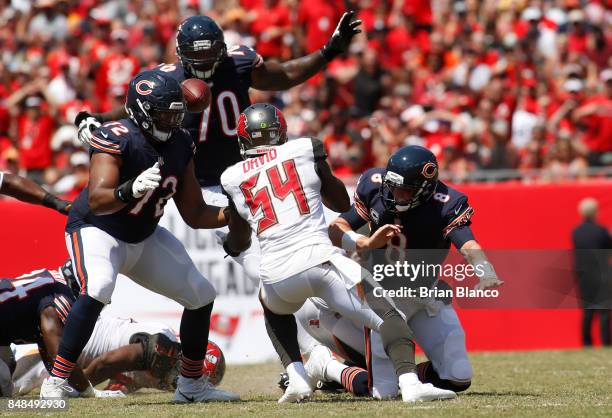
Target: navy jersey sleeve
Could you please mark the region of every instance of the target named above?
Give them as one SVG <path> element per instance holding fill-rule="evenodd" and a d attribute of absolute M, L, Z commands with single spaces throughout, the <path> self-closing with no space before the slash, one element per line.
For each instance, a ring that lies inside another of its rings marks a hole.
<path fill-rule="evenodd" d="M 129 141 L 129 129 L 120 122 L 108 122 L 103 125 L 93 132 L 92 138 L 90 144 L 90 153 L 107 153 L 109 154 L 123 157 L 127 154 Z"/>
<path fill-rule="evenodd" d="M 228 48 L 228 58 L 232 60 L 236 73 L 240 76 L 248 80 L 250 80 L 252 70 L 262 65 L 263 65 L 263 58 L 252 48 L 242 45 L 237 45 Z"/>
<path fill-rule="evenodd" d="M 449 238 L 455 247 L 459 249 L 468 241 L 475 239 L 470 227 L 471 223 L 471 219 L 474 213 L 474 209 L 469 204 L 466 196 L 461 194 L 456 198 L 452 199 L 452 201 L 445 205 L 443 212 L 444 221 L 446 226 L 443 231 L 444 238 Z"/>
<path fill-rule="evenodd" d="M 383 169 L 375 168 L 367 171 L 359 178 L 354 195 L 354 201 L 350 209 L 346 212 L 340 215 L 344 219 L 350 224 L 353 230 L 357 230 L 367 223 L 371 221 L 369 209 L 374 198 L 378 192 L 382 181 L 382 173 Z"/>

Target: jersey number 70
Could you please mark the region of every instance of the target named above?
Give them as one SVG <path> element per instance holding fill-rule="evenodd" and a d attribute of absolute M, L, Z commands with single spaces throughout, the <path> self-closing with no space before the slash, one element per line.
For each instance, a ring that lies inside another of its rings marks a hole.
<path fill-rule="evenodd" d="M 310 209 L 298 174 L 294 160 L 287 160 L 282 162 L 285 180 L 281 179 L 281 175 L 278 164 L 266 170 L 266 174 L 271 187 L 265 186 L 255 192 L 253 191 L 257 184 L 261 173 L 256 174 L 240 184 L 240 188 L 245 198 L 246 203 L 250 210 L 253 217 L 261 207 L 264 216 L 258 221 L 257 234 L 259 234 L 278 223 L 278 217 L 274 208 L 271 195 L 269 189 L 271 188 L 273 195 L 279 200 L 283 201 L 291 194 L 294 198 L 300 215 L 305 215 L 310 213 Z"/>

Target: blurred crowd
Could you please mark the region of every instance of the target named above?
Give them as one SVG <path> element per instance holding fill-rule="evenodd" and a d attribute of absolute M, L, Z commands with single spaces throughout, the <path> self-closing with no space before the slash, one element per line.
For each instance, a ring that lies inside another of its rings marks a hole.
<path fill-rule="evenodd" d="M 384 166 L 390 154 L 405 143 L 427 145 L 439 158 L 442 170 L 456 182 L 471 180 L 476 173 L 518 173 L 525 179 L 555 180 L 584 178 L 597 167 L 612 166 L 612 10 L 609 0 L 300 0 L 110 0 L 0 0 L 0 170 L 22 173 L 67 197 L 74 197 L 87 183 L 88 152 L 79 146 L 72 121 L 79 110 L 105 111 L 123 104 L 129 78 L 145 67 L 176 60 L 174 42 L 176 26 L 187 16 L 207 13 L 223 26 L 227 45 L 244 44 L 254 47 L 265 59 L 288 60 L 317 50 L 327 41 L 344 9 L 355 9 L 363 23 L 363 32 L 354 41 L 348 54 L 332 62 L 324 72 L 298 87 L 283 93 L 252 92 L 253 101 L 270 101 L 284 109 L 291 136 L 310 135 L 323 139 L 336 174 L 353 176 L 372 166 Z"/>

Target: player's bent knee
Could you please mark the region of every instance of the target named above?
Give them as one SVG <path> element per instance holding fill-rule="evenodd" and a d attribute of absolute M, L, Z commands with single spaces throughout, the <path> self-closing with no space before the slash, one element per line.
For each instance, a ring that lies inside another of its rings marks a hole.
<path fill-rule="evenodd" d="M 195 265 L 190 273 L 188 282 L 190 286 L 188 288 L 184 298 L 182 298 L 182 304 L 186 309 L 193 310 L 201 308 L 210 304 L 216 299 L 217 294 L 215 289 L 209 281 L 196 270 Z"/>
<path fill-rule="evenodd" d="M 473 371 L 470 363 L 468 359 L 457 359 L 452 361 L 448 380 L 459 382 L 470 382 L 473 376 Z"/>
<path fill-rule="evenodd" d="M 467 390 L 471 385 L 471 380 L 465 381 L 456 381 L 453 380 L 449 381 L 451 388 L 449 388 L 455 392 L 461 392 Z"/>

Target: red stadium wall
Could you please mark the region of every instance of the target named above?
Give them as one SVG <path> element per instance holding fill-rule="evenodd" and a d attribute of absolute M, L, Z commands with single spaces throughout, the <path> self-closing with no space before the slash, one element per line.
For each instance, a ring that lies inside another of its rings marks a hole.
<path fill-rule="evenodd" d="M 612 227 L 612 181 L 542 185 L 496 184 L 460 185 L 459 189 L 467 194 L 475 211 L 473 228 L 478 239 L 485 248 L 571 248 L 571 230 L 578 223 L 577 204 L 584 197 L 594 197 L 600 202 L 600 221 L 608 227 Z M 576 348 L 580 346 L 580 311 L 573 309 L 559 310 L 461 310 L 459 314 L 466 331 L 468 348 L 472 350 L 545 349 L 552 348 Z M 65 218 L 45 208 L 5 200 L 0 202 L 0 218 L 2 222 L 0 249 L 1 258 L 0 277 L 11 277 L 37 268 L 59 266 L 67 256 L 64 244 L 63 231 Z"/>

